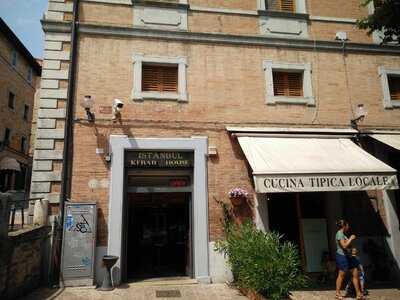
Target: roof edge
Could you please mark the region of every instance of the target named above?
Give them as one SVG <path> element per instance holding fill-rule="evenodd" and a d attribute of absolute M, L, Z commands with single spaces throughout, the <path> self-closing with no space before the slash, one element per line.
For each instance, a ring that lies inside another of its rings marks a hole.
<path fill-rule="evenodd" d="M 41 69 L 41 67 L 36 60 L 32 55 L 30 52 L 24 45 L 17 36 L 5 22 L 0 16 L 0 30 L 5 36 L 17 49 L 25 58 L 36 73 L 39 77 L 41 74 L 42 67 Z"/>

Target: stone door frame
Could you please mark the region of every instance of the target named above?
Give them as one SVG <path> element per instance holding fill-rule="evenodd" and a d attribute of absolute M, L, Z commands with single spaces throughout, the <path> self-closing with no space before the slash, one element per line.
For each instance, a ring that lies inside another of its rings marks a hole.
<path fill-rule="evenodd" d="M 108 223 L 108 241 L 107 254 L 121 257 L 122 253 L 123 229 L 124 176 L 124 156 L 126 150 L 157 150 L 194 151 L 194 157 L 193 180 L 192 209 L 193 225 L 192 231 L 193 239 L 192 243 L 193 251 L 193 269 L 194 278 L 199 282 L 206 283 L 210 283 L 209 262 L 208 207 L 207 168 L 208 138 L 204 137 L 178 138 L 130 138 L 124 135 L 111 135 L 110 140 L 111 168 Z M 121 282 L 122 273 L 121 262 L 119 259 L 113 270 L 113 278 L 114 284 L 119 285 Z"/>

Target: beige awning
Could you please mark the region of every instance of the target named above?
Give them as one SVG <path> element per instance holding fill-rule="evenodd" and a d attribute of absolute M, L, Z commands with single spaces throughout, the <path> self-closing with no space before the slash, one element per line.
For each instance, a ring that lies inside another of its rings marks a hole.
<path fill-rule="evenodd" d="M 9 157 L 5 157 L 1 159 L 0 164 L 0 170 L 8 170 L 21 171 L 20 165 L 18 161 L 14 158 Z"/>
<path fill-rule="evenodd" d="M 375 139 L 394 148 L 398 150 L 400 150 L 400 134 L 371 134 L 370 136 Z"/>
<path fill-rule="evenodd" d="M 238 139 L 241 147 L 253 171 L 256 191 L 260 193 L 275 192 L 300 192 L 323 191 L 349 191 L 379 189 L 398 189 L 396 170 L 392 168 L 363 150 L 348 138 L 332 138 L 264 137 L 255 137 L 239 136 Z"/>

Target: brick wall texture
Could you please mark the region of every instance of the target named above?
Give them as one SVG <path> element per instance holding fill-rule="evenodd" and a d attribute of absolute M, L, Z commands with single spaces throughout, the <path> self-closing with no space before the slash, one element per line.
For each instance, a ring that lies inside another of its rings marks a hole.
<path fill-rule="evenodd" d="M 247 126 L 297 126 L 348 127 L 354 106 L 358 103 L 365 103 L 369 113 L 364 125 L 374 127 L 400 127 L 400 112 L 396 110 L 384 110 L 382 103 L 382 93 L 377 66 L 400 67 L 398 58 L 391 56 L 375 56 L 352 54 L 344 56 L 340 53 L 303 51 L 290 51 L 257 47 L 194 44 L 143 40 L 113 39 L 81 35 L 79 50 L 79 63 L 77 87 L 77 99 L 81 99 L 86 93 L 92 95 L 96 102 L 95 114 L 98 118 L 109 119 L 109 115 L 100 114 L 99 106 L 110 106 L 114 98 L 123 99 L 127 104 L 123 111 L 123 126 L 110 126 L 110 121 L 96 121 L 96 129 L 80 123 L 75 125 L 72 194 L 74 200 L 97 201 L 105 219 L 99 219 L 99 243 L 103 246 L 106 242 L 106 219 L 108 207 L 108 191 L 104 189 L 90 191 L 88 181 L 93 178 L 100 180 L 109 177 L 109 171 L 101 156 L 95 155 L 95 148 L 105 146 L 103 137 L 112 134 L 125 134 L 131 137 L 189 137 L 195 135 L 209 136 L 209 145 L 217 146 L 219 157 L 208 161 L 208 173 L 210 238 L 214 241 L 221 233 L 220 218 L 222 213 L 213 198 L 226 200 L 226 194 L 231 187 L 242 186 L 252 190 L 251 181 L 245 160 L 236 142 L 231 139 L 225 130 L 224 125 Z M 134 52 L 164 56 L 185 56 L 188 60 L 187 73 L 188 103 L 180 104 L 173 101 L 153 101 L 135 102 L 130 99 L 133 83 L 133 66 L 131 57 Z M 313 91 L 317 102 L 315 107 L 284 105 L 266 106 L 265 101 L 265 79 L 263 65 L 265 59 L 281 62 L 303 63 L 310 62 L 312 66 Z M 84 111 L 77 105 L 76 116 L 84 118 Z"/>
<path fill-rule="evenodd" d="M 188 13 L 188 31 L 198 32 L 222 33 L 248 35 L 259 35 L 259 19 L 256 14 L 257 6 L 257 0 L 247 1 L 212 1 L 196 0 L 188 2 L 194 9 Z M 367 8 L 360 6 L 360 0 L 323 1 L 314 0 L 310 1 L 306 1 L 307 13 L 311 16 L 347 19 L 349 22 L 331 22 L 316 20 L 309 21 L 309 39 L 334 41 L 336 31 L 344 31 L 348 33 L 348 38 L 353 42 L 372 43 L 372 38 L 366 35 L 366 31 L 356 28 L 354 20 L 359 19 L 368 14 Z M 133 10 L 131 6 L 121 5 L 105 5 L 101 3 L 91 2 L 81 2 L 81 8 L 80 19 L 84 22 L 103 25 L 124 26 L 132 27 L 133 23 Z M 197 8 L 235 10 L 245 12 L 253 12 L 253 15 L 225 13 L 215 13 L 197 10 Z"/>
<path fill-rule="evenodd" d="M 241 186 L 254 193 L 248 166 L 237 142 L 229 136 L 224 126 L 337 127 L 348 128 L 357 103 L 363 103 L 369 112 L 362 126 L 372 128 L 400 128 L 400 111 L 396 109 L 388 110 L 383 108 L 381 83 L 378 73 L 378 66 L 400 68 L 399 57 L 384 54 L 346 53 L 339 51 L 310 51 L 278 48 L 262 46 L 186 42 L 116 36 L 92 35 L 81 33 L 79 39 L 75 110 L 74 119 L 87 118 L 79 103 L 86 94 L 95 99 L 94 111 L 97 119 L 94 125 L 81 120 L 74 121 L 74 129 L 71 197 L 73 201 L 97 201 L 99 209 L 98 232 L 98 245 L 107 245 L 107 224 L 109 201 L 109 188 L 89 189 L 88 184 L 90 179 L 109 179 L 110 170 L 102 155 L 96 154 L 96 148 L 107 148 L 107 140 L 110 134 L 124 134 L 130 137 L 190 137 L 194 135 L 208 136 L 210 145 L 218 147 L 218 156 L 208 158 L 209 221 L 210 239 L 214 240 L 221 235 L 221 211 L 214 199 L 227 200 L 227 193 L 232 187 Z M 173 101 L 145 100 L 141 102 L 131 100 L 133 85 L 133 64 L 132 57 L 135 52 L 150 56 L 187 57 L 187 82 L 188 100 L 186 104 Z M 263 66 L 264 59 L 284 63 L 310 63 L 312 68 L 312 90 L 317 102 L 315 106 L 281 104 L 265 105 L 266 81 Z M 188 12 L 188 31 L 259 36 L 259 16 L 254 15 L 207 12 L 196 10 Z M 133 27 L 133 11 L 130 5 L 108 5 L 81 1 L 81 23 Z M 310 0 L 307 4 L 307 11 L 314 16 L 354 19 L 367 15 L 367 8 L 360 7 L 358 0 L 326 1 Z M 372 38 L 356 28 L 352 20 L 346 22 L 318 21 L 310 20 L 309 25 L 309 39 L 332 41 L 337 31 L 347 31 L 352 42 L 372 43 Z M 202 7 L 257 11 L 257 1 L 219 1 L 191 0 L 189 5 Z M 125 104 L 122 114 L 122 123 L 111 123 L 111 115 L 101 110 L 100 106 L 111 106 L 114 98 L 122 99 Z M 60 187 L 53 183 L 52 192 L 57 193 Z M 57 128 L 62 128 L 63 122 L 57 122 Z"/>

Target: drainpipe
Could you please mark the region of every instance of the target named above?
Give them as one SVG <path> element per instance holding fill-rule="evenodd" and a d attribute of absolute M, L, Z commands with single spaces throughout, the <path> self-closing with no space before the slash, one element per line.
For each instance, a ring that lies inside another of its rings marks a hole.
<path fill-rule="evenodd" d="M 79 0 L 74 0 L 73 7 L 73 19 L 71 31 L 71 60 L 69 68 L 68 83 L 68 95 L 66 105 L 66 115 L 64 133 L 63 165 L 62 173 L 61 192 L 59 207 L 59 213 L 60 221 L 58 229 L 59 242 L 57 246 L 57 250 L 59 259 L 58 266 L 55 266 L 59 268 L 59 279 L 62 279 L 61 261 L 63 232 L 64 208 L 65 202 L 69 200 L 71 187 L 71 171 L 72 169 L 70 165 L 72 155 L 73 135 L 73 115 L 74 109 L 75 87 L 75 83 L 77 60 L 78 29 L 79 27 Z"/>

